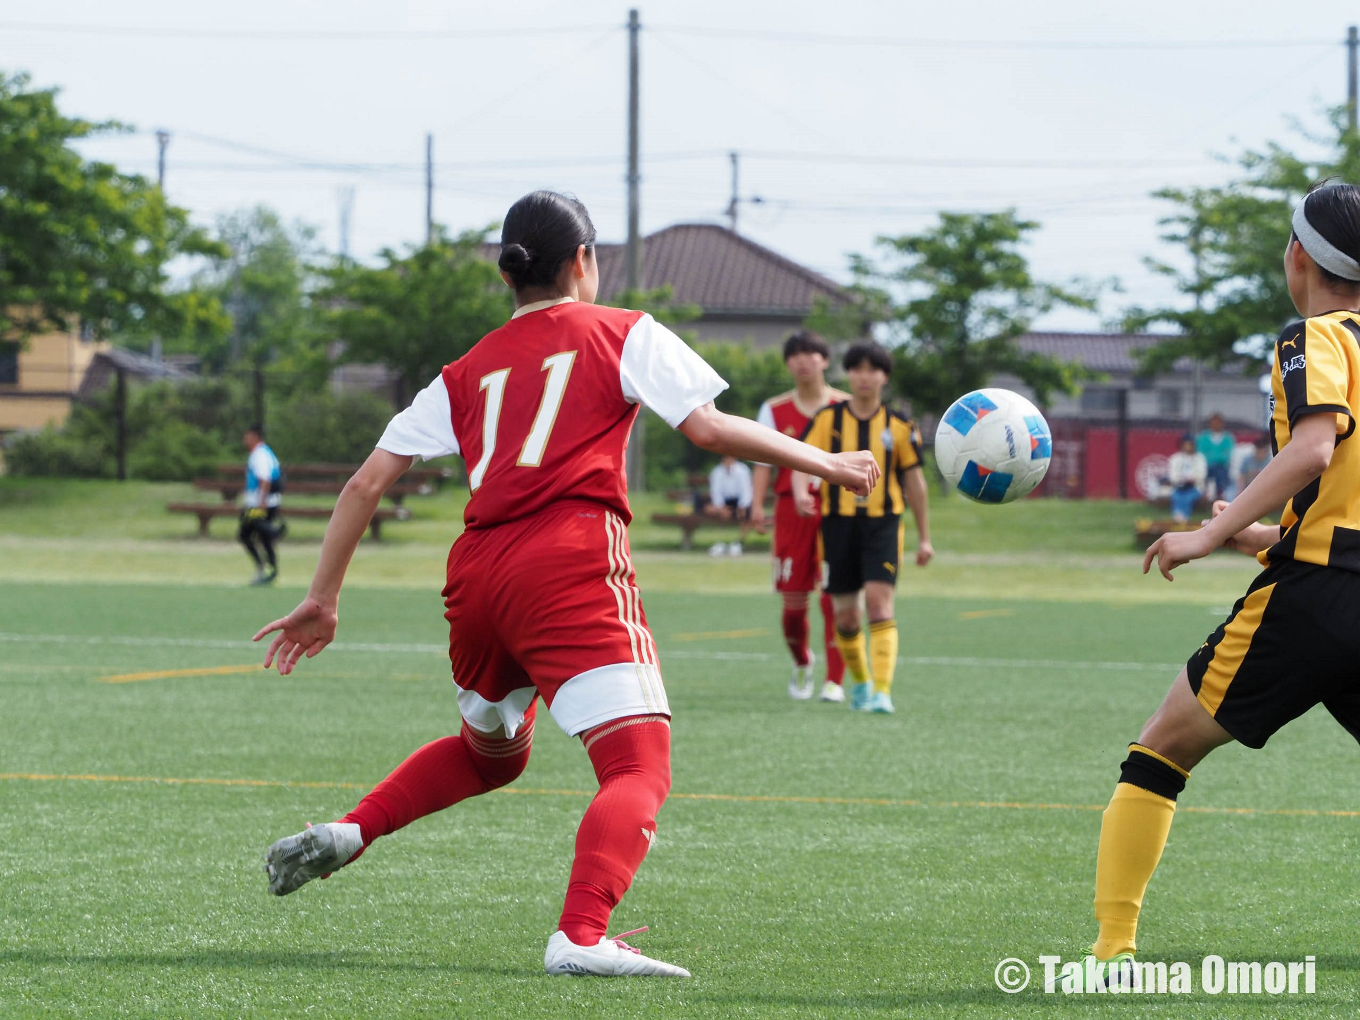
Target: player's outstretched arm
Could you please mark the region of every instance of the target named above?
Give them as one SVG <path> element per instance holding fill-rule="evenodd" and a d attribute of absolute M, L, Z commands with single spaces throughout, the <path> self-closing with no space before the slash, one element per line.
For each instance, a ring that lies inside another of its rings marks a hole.
<path fill-rule="evenodd" d="M 306 598 L 290 614 L 263 627 L 253 638 L 257 642 L 270 633 L 277 632 L 267 651 L 264 667 L 269 668 L 276 658 L 279 674 L 288 675 L 304 652 L 308 657 L 315 656 L 334 639 L 337 622 L 338 597 L 347 567 L 384 493 L 411 465 L 414 458 L 376 449 L 346 484 L 338 499 L 325 533 L 318 564 Z"/>
<path fill-rule="evenodd" d="M 1143 562 L 1143 572 L 1147 573 L 1155 559 L 1162 575 L 1168 580 L 1173 580 L 1171 571 L 1191 560 L 1200 558 L 1233 540 L 1265 516 L 1286 503 L 1291 497 L 1320 476 L 1329 464 L 1337 442 L 1336 413 L 1310 413 L 1297 419 L 1289 443 L 1261 472 L 1243 492 L 1203 527 L 1194 532 L 1174 532 L 1162 536 L 1148 549 Z"/>
<path fill-rule="evenodd" d="M 872 454 L 866 451 L 832 454 L 784 435 L 754 421 L 720 412 L 711 402 L 696 409 L 679 425 L 679 429 L 695 444 L 709 451 L 767 464 L 777 464 L 805 474 L 818 476 L 861 495 L 867 495 L 879 477 L 880 469 Z"/>

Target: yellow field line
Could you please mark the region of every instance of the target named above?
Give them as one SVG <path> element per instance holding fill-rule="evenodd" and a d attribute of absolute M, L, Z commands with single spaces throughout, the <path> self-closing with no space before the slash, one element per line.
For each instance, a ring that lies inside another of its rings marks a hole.
<path fill-rule="evenodd" d="M 991 609 L 989 610 L 978 610 L 959 612 L 959 619 L 968 620 L 1001 617 L 1009 617 L 1014 615 L 1014 609 Z"/>
<path fill-rule="evenodd" d="M 743 629 L 722 631 L 694 632 L 685 632 L 672 635 L 669 640 L 682 642 L 715 639 L 736 639 L 768 636 L 769 632 L 766 628 Z"/>
<path fill-rule="evenodd" d="M 925 801 L 912 799 L 749 795 L 671 792 L 672 799 L 718 802 L 902 807 L 1027 810 L 1104 811 L 1105 805 L 987 801 Z M 221 786 L 226 787 L 322 789 L 371 789 L 373 784 L 333 781 L 300 781 L 218 778 L 189 778 L 79 774 L 12 773 L 0 773 L 0 781 L 52 781 Z M 1335 817 L 1360 817 L 1360 811 L 1344 810 L 1239 808 L 1200 806 L 1180 806 L 1179 811 L 1211 815 Z M 511 787 L 502 789 L 498 793 L 525 796 L 591 797 L 594 791 L 565 789 Z"/>
<path fill-rule="evenodd" d="M 150 680 L 161 679 L 238 674 L 250 672 L 259 672 L 262 668 L 261 662 L 248 665 L 237 665 L 140 672 L 107 676 L 96 678 L 96 682 L 115 684 L 138 682 Z"/>

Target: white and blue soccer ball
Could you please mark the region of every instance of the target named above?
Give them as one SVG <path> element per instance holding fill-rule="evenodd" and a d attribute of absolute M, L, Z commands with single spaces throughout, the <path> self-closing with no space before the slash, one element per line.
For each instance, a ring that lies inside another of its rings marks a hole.
<path fill-rule="evenodd" d="M 944 414 L 936 431 L 935 450 L 938 466 L 950 485 L 969 498 L 984 503 L 1006 503 L 1025 497 L 1041 482 L 1049 466 L 1052 453 L 1051 430 L 1041 413 L 1031 402 L 1015 392 L 1000 388 L 985 388 L 968 393 L 956 400 Z"/>

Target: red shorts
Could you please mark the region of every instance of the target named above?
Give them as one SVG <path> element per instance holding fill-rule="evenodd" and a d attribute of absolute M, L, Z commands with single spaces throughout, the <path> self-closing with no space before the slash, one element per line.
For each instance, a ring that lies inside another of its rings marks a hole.
<path fill-rule="evenodd" d="M 820 586 L 822 571 L 820 549 L 820 514 L 809 517 L 798 516 L 792 496 L 779 496 L 776 500 L 773 543 L 774 569 L 774 587 L 777 592 L 812 592 Z"/>
<path fill-rule="evenodd" d="M 450 658 L 463 721 L 484 733 L 503 727 L 512 737 L 535 697 L 541 696 L 562 729 L 571 736 L 617 718 L 648 714 L 670 715 L 656 648 L 646 621 L 629 554 L 627 530 L 621 519 L 601 504 L 567 500 L 525 519 L 465 533 L 455 543 L 448 558 L 448 582 L 443 592 L 450 629 Z"/>

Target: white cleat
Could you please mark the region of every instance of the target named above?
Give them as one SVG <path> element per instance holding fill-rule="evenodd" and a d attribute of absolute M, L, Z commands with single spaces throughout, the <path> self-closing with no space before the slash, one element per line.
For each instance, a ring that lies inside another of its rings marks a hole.
<path fill-rule="evenodd" d="M 812 697 L 814 688 L 814 675 L 816 660 L 815 653 L 809 651 L 809 659 L 806 666 L 794 666 L 791 673 L 788 690 L 790 698 L 797 700 L 808 700 Z"/>
<path fill-rule="evenodd" d="M 309 827 L 298 834 L 278 840 L 266 851 L 264 869 L 269 879 L 269 891 L 279 897 L 293 892 L 312 879 L 323 877 L 337 870 L 354 857 L 363 847 L 359 824 L 332 822 Z"/>
<path fill-rule="evenodd" d="M 823 702 L 842 703 L 845 701 L 845 693 L 842 685 L 826 680 L 823 685 L 819 700 Z"/>
<path fill-rule="evenodd" d="M 599 976 L 653 976 L 689 978 L 691 973 L 683 968 L 650 958 L 622 941 L 623 936 L 612 938 L 602 937 L 596 946 L 580 946 L 572 943 L 560 929 L 550 937 L 545 954 L 545 969 L 548 975 Z M 633 935 L 648 930 L 643 928 L 624 935 Z"/>

